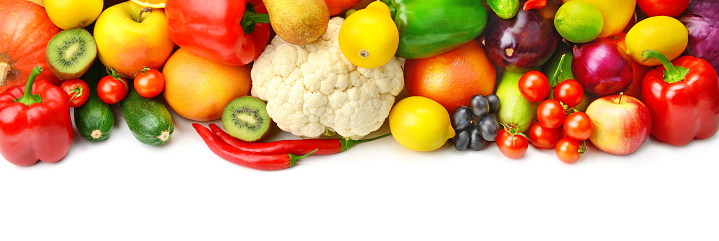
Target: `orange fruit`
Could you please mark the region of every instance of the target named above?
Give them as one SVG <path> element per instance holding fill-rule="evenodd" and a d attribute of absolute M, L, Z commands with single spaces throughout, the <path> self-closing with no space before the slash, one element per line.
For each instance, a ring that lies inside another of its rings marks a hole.
<path fill-rule="evenodd" d="M 166 0 L 130 0 L 133 2 L 139 5 L 144 7 L 159 8 L 164 8 Z"/>
<path fill-rule="evenodd" d="M 469 105 L 470 98 L 475 95 L 486 95 L 494 93 L 496 78 L 496 72 L 483 47 L 479 42 L 473 40 L 449 52 L 431 57 L 420 59 L 406 59 L 405 66 L 405 85 L 409 96 L 423 96 L 432 99 L 445 107 L 451 115 L 457 107 Z"/>
<path fill-rule="evenodd" d="M 249 94 L 251 88 L 250 65 L 238 66 L 227 65 L 204 58 L 180 48 L 168 59 L 162 71 L 165 81 L 164 97 L 169 106 L 179 115 L 190 120 L 201 121 L 207 121 L 216 120 L 220 118 L 226 105 L 236 98 Z"/>

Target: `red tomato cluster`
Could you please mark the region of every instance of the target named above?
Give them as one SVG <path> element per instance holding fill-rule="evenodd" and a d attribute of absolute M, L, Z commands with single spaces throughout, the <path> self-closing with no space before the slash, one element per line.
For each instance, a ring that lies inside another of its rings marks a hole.
<path fill-rule="evenodd" d="M 519 82 L 520 93 L 530 102 L 540 102 L 537 111 L 537 121 L 530 128 L 526 136 L 520 133 L 513 132 L 509 129 L 505 128 L 499 135 L 497 143 L 500 150 L 506 157 L 517 158 L 523 156 L 527 149 L 527 138 L 536 148 L 543 149 L 554 148 L 556 154 L 560 160 L 566 163 L 575 163 L 586 149 L 586 140 L 591 137 L 594 131 L 594 127 L 587 113 L 575 111 L 574 107 L 581 103 L 584 97 L 584 91 L 580 83 L 573 79 L 568 79 L 556 85 L 551 91 L 553 99 L 547 99 L 550 92 L 550 84 L 547 78 L 543 73 L 536 71 L 529 71 L 522 76 Z"/>

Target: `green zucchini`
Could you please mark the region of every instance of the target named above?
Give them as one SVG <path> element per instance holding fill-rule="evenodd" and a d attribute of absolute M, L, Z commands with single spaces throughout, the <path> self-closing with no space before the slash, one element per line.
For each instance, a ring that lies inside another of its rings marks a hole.
<path fill-rule="evenodd" d="M 156 97 L 150 99 L 140 96 L 132 87 L 127 96 L 120 102 L 122 111 L 129 128 L 136 139 L 145 144 L 159 146 L 164 145 L 170 138 L 174 130 L 173 122 L 169 111 Z"/>
<path fill-rule="evenodd" d="M 96 142 L 104 140 L 108 138 L 114 126 L 114 115 L 109 105 L 100 100 L 96 92 L 97 84 L 101 78 L 105 76 L 105 68 L 98 59 L 85 74 L 80 78 L 88 84 L 89 88 L 89 97 L 86 103 L 79 107 L 74 108 L 74 119 L 76 128 L 81 136 L 90 141 Z"/>

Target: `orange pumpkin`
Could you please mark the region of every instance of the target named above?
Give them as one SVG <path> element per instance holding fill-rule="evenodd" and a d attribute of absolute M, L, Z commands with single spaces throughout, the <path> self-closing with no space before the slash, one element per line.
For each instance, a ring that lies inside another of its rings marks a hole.
<path fill-rule="evenodd" d="M 33 68 L 38 65 L 42 67 L 44 71 L 36 80 L 46 79 L 51 81 L 54 85 L 59 85 L 61 82 L 50 70 L 46 61 L 46 50 L 49 40 L 61 30 L 53 24 L 47 15 L 45 9 L 39 5 L 30 2 L 25 0 L 1 0 L 0 5 L 0 40 L 0 93 L 4 92 L 7 88 L 12 86 L 26 83 L 30 73 Z"/>

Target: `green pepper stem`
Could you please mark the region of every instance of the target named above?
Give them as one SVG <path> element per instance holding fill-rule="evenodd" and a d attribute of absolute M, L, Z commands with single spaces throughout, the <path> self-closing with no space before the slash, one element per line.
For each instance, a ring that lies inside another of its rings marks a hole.
<path fill-rule="evenodd" d="M 680 66 L 674 66 L 669 59 L 665 57 L 662 53 L 654 50 L 644 50 L 642 53 L 642 62 L 643 62 L 651 58 L 656 58 L 661 62 L 665 69 L 663 76 L 664 81 L 668 83 L 672 83 L 684 80 L 685 76 L 687 75 L 689 70 L 687 68 Z"/>
<path fill-rule="evenodd" d="M 268 14 L 258 13 L 254 10 L 254 6 L 250 3 L 246 3 L 246 8 L 241 21 L 241 25 L 245 33 L 253 33 L 254 31 L 255 24 L 260 23 L 270 23 L 270 19 Z"/>
<path fill-rule="evenodd" d="M 343 139 L 339 139 L 341 146 L 340 152 L 344 151 L 348 149 L 357 144 L 361 143 L 368 142 L 383 138 L 391 135 L 391 133 L 389 133 L 376 137 L 372 138 L 363 140 L 353 140 Z"/>
<path fill-rule="evenodd" d="M 290 159 L 290 166 L 294 166 L 298 161 L 312 154 L 317 151 L 319 150 L 317 149 L 315 149 L 315 150 L 311 152 L 301 156 L 294 155 L 292 154 L 288 154 L 288 155 Z"/>
<path fill-rule="evenodd" d="M 43 68 L 40 66 L 35 66 L 31 72 L 25 87 L 25 91 L 23 95 L 19 98 L 14 100 L 16 101 L 14 102 L 19 102 L 25 104 L 26 106 L 30 106 L 31 104 L 40 103 L 42 102 L 40 95 L 34 94 L 32 94 L 32 88 L 35 80 L 37 76 L 41 74 L 43 72 Z"/>

